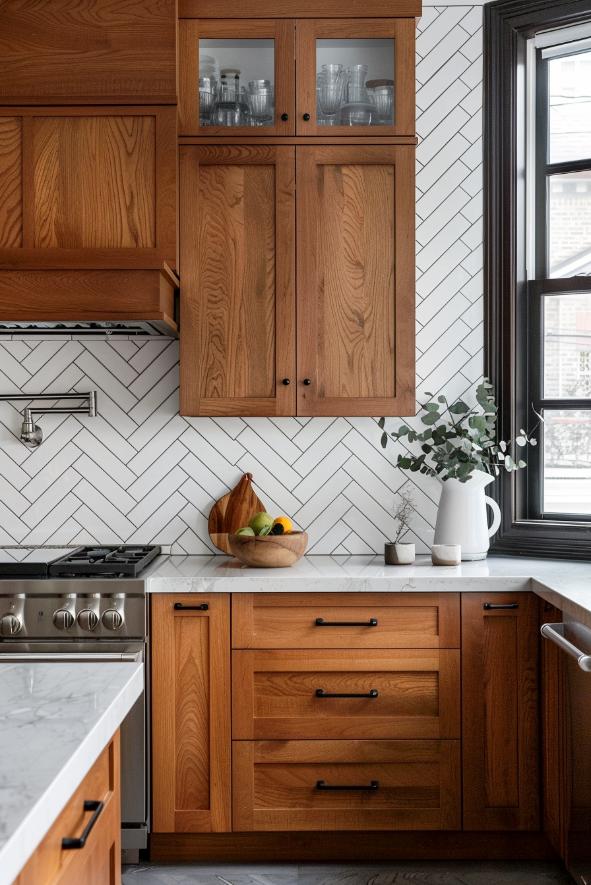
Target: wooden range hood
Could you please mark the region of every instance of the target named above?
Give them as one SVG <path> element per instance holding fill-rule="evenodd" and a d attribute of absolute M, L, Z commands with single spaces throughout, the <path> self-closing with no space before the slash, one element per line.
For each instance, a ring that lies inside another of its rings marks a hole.
<path fill-rule="evenodd" d="M 176 318 L 176 293 L 179 287 L 178 277 L 165 262 L 160 269 L 30 269 L 0 270 L 0 335 L 65 333 L 86 334 L 156 335 L 178 337 L 178 328 Z"/>

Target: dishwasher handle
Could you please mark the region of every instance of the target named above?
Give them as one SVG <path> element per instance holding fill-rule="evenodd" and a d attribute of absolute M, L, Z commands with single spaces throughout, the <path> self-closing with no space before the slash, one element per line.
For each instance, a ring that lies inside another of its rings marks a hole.
<path fill-rule="evenodd" d="M 65 662 L 69 663 L 78 662 L 142 662 L 142 652 L 133 653 L 79 652 L 0 652 L 0 662 Z"/>
<path fill-rule="evenodd" d="M 578 666 L 585 672 L 591 672 L 591 655 L 585 653 L 571 642 L 564 636 L 565 623 L 544 623 L 540 629 L 541 635 L 545 638 L 550 640 L 570 656 L 576 659 Z"/>

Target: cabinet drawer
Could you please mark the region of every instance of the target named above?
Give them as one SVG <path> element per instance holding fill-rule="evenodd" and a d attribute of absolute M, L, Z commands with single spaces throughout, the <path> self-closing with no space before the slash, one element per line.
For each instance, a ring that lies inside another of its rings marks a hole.
<path fill-rule="evenodd" d="M 118 732 L 110 744 L 106 747 L 54 823 L 15 881 L 14 885 L 70 885 L 91 881 L 97 885 L 114 885 L 119 882 L 120 858 L 119 737 Z M 86 800 L 98 800 L 105 804 L 100 812 L 83 848 L 75 850 L 62 850 L 63 837 L 79 837 L 89 822 L 94 811 L 83 809 Z"/>
<path fill-rule="evenodd" d="M 304 653 L 295 650 L 233 651 L 233 737 L 239 740 L 265 739 L 368 738 L 460 738 L 459 649 L 412 649 L 408 650 L 372 650 L 368 651 L 314 650 Z"/>
<path fill-rule="evenodd" d="M 233 743 L 233 797 L 234 831 L 458 829 L 460 824 L 460 753 L 458 741 L 262 741 Z"/>
<path fill-rule="evenodd" d="M 234 594 L 232 600 L 232 631 L 234 648 L 420 648 L 459 647 L 459 593 L 434 594 L 420 593 L 316 593 L 262 594 Z"/>

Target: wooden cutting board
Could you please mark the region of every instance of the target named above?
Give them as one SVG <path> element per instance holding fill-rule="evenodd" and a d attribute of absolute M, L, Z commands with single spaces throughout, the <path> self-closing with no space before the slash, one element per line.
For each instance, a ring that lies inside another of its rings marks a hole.
<path fill-rule="evenodd" d="M 265 506 L 256 495 L 252 487 L 252 474 L 246 472 L 235 487 L 216 502 L 210 512 L 208 522 L 208 529 L 211 541 L 219 549 L 227 553 L 231 553 L 227 538 L 229 534 L 233 534 L 240 528 L 247 525 L 254 514 L 266 510 Z"/>

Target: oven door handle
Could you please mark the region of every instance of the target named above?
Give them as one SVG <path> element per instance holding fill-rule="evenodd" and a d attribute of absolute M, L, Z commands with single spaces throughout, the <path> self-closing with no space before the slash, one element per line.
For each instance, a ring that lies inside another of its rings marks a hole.
<path fill-rule="evenodd" d="M 77 662 L 142 662 L 142 652 L 128 653 L 75 652 L 71 653 L 63 652 L 0 652 L 0 662 L 66 662 L 70 663 Z"/>
<path fill-rule="evenodd" d="M 591 655 L 587 654 L 572 643 L 562 634 L 566 625 L 559 623 L 544 623 L 540 629 L 541 635 L 555 644 L 570 656 L 576 659 L 579 668 L 585 672 L 591 672 Z"/>

